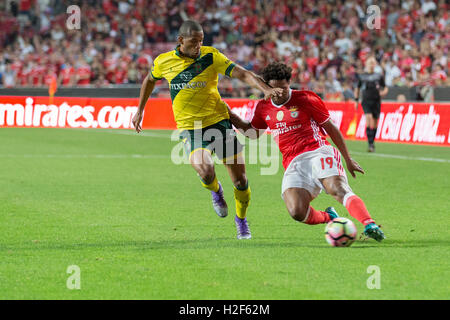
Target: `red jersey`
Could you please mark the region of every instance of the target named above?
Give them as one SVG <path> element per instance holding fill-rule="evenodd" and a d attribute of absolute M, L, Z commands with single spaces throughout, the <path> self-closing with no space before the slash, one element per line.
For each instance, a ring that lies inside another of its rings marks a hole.
<path fill-rule="evenodd" d="M 278 106 L 273 103 L 272 100 L 262 100 L 258 102 L 251 123 L 254 128 L 261 129 L 270 128 L 272 134 L 283 156 L 283 167 L 286 169 L 294 158 L 302 153 L 315 150 L 321 146 L 329 145 L 320 127 L 324 123 L 330 119 L 330 115 L 323 101 L 312 91 L 306 91 L 291 90 L 289 99 L 285 104 Z"/>
<path fill-rule="evenodd" d="M 28 86 L 29 84 L 29 73 L 30 73 L 28 69 L 24 69 L 19 73 L 17 74 L 18 82 L 21 86 Z"/>
<path fill-rule="evenodd" d="M 23 63 L 18 60 L 15 60 L 11 65 L 11 69 L 17 73 L 15 74 L 18 74 L 22 72 L 23 67 Z"/>
<path fill-rule="evenodd" d="M 114 83 L 117 84 L 123 84 L 127 78 L 127 69 L 125 68 L 118 68 L 114 74 Z"/>
<path fill-rule="evenodd" d="M 29 75 L 31 78 L 31 82 L 33 86 L 41 86 L 43 85 L 43 81 L 46 70 L 46 69 L 44 66 L 40 65 L 35 65 L 31 70 Z"/>
<path fill-rule="evenodd" d="M 67 86 L 71 84 L 71 81 L 75 73 L 75 69 L 71 66 L 67 66 L 63 69 L 62 69 L 60 73 L 62 78 L 62 84 L 63 86 Z"/>
<path fill-rule="evenodd" d="M 79 78 L 77 85 L 86 85 L 90 84 L 91 69 L 89 65 L 83 65 L 79 67 L 75 71 Z"/>
<path fill-rule="evenodd" d="M 21 0 L 20 3 L 20 7 L 19 5 L 20 11 L 28 11 L 30 10 L 32 5 L 34 1 L 30 0 Z"/>
<path fill-rule="evenodd" d="M 56 78 L 56 73 L 54 72 L 50 73 L 47 73 L 44 77 L 44 83 L 46 86 L 50 86 L 53 79 L 54 78 Z"/>

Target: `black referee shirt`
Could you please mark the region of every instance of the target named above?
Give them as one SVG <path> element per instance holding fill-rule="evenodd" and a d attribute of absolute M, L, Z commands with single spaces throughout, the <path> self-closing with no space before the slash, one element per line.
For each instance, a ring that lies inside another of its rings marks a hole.
<path fill-rule="evenodd" d="M 373 100 L 380 100 L 380 89 L 385 87 L 384 75 L 377 73 L 365 73 L 367 72 L 357 75 L 358 82 L 357 86 L 362 92 L 362 101 Z"/>

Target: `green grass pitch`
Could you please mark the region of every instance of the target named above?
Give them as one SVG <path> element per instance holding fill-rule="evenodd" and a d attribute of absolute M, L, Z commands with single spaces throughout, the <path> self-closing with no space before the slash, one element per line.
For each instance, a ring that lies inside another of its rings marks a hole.
<path fill-rule="evenodd" d="M 0 135 L 0 299 L 302 299 L 450 299 L 449 215 L 450 201 L 450 148 L 377 143 L 377 154 L 366 154 L 366 143 L 362 141 L 348 141 L 349 150 L 367 173 L 354 179 L 349 176 L 350 186 L 364 201 L 376 221 L 383 226 L 387 239 L 380 244 L 372 240 L 358 240 L 350 248 L 332 248 L 325 242 L 323 225 L 313 226 L 303 225 L 291 219 L 280 196 L 282 168 L 274 175 L 260 175 L 261 164 L 248 164 L 247 173 L 252 190 L 252 200 L 248 215 L 253 240 L 236 240 L 232 185 L 223 165 L 216 165 L 217 175 L 223 184 L 231 215 L 224 219 L 218 218 L 213 211 L 209 192 L 203 189 L 193 169 L 188 165 L 173 165 L 170 155 L 177 142 L 171 141 L 169 131 L 145 131 L 139 136 L 130 130 L 1 128 Z M 349 217 L 344 207 L 323 192 L 311 205 L 322 210 L 332 204 L 343 217 Z M 67 268 L 73 264 L 80 268 L 80 289 L 69 290 Z M 375 275 L 369 266 L 378 266 L 380 289 L 369 289 L 367 285 Z M 361 233 L 363 226 L 352 218 Z"/>

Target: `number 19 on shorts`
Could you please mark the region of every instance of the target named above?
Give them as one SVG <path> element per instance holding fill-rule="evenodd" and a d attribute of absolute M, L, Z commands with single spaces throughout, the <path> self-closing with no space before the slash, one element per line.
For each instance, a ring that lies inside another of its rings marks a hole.
<path fill-rule="evenodd" d="M 320 158 L 321 164 L 321 166 L 322 170 L 329 169 L 331 169 L 333 166 L 333 158 L 331 157 L 328 157 L 324 158 Z"/>

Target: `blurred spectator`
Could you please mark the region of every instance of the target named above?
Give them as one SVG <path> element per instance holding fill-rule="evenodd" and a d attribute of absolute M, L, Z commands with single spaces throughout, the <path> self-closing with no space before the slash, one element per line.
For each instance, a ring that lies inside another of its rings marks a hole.
<path fill-rule="evenodd" d="M 436 64 L 433 69 L 433 73 L 431 74 L 431 78 L 434 82 L 434 84 L 440 86 L 444 86 L 446 82 L 447 78 L 447 75 L 443 68 L 441 64 Z"/>
<path fill-rule="evenodd" d="M 64 86 L 71 86 L 75 85 L 75 70 L 73 66 L 72 66 L 70 62 L 65 62 L 61 67 L 58 80 L 59 85 Z"/>
<path fill-rule="evenodd" d="M 85 86 L 90 84 L 91 82 L 91 71 L 92 73 L 91 66 L 83 59 L 82 59 L 77 62 L 77 66 L 75 70 L 75 74 L 76 82 L 77 86 Z"/>
<path fill-rule="evenodd" d="M 389 61 L 384 62 L 382 66 L 385 72 L 385 82 L 388 87 L 393 86 L 394 82 L 394 79 L 400 77 L 402 73 L 401 72 L 400 68 L 394 63 L 392 61 L 388 60 Z"/>
<path fill-rule="evenodd" d="M 380 66 L 376 72 L 384 73 L 386 85 L 416 87 L 428 97 L 430 88 L 449 85 L 449 61 L 447 57 L 450 47 L 449 2 L 444 0 L 383 0 L 376 3 L 381 9 L 381 29 L 372 30 L 366 27 L 367 7 L 374 2 L 370 0 L 347 1 L 333 0 L 315 0 L 299 2 L 294 0 L 103 0 L 78 0 L 73 3 L 67 0 L 7 0 L 0 12 L 0 71 L 2 86 L 44 86 L 48 70 L 55 72 L 60 86 L 107 86 L 111 84 L 139 84 L 147 74 L 154 58 L 159 54 L 175 47 L 178 27 L 184 19 L 197 19 L 204 27 L 204 45 L 213 45 L 231 59 L 256 72 L 273 60 L 283 61 L 293 68 L 292 83 L 294 87 L 314 90 L 322 96 L 346 98 L 346 90 L 355 80 L 355 74 L 361 72 L 366 58 L 371 55 L 376 56 Z M 81 30 L 66 29 L 67 7 L 75 3 L 82 8 Z M 239 88 L 235 81 L 223 81 L 219 88 L 224 95 L 237 96 L 251 94 L 246 88 Z M 162 82 L 157 86 L 166 87 Z"/>
<path fill-rule="evenodd" d="M 417 91 L 418 95 L 418 100 L 422 100 L 425 102 L 432 102 L 434 97 L 434 91 L 432 86 L 433 84 L 433 79 L 431 78 L 429 73 L 427 69 L 426 69 L 421 74 L 420 72 L 418 81 L 414 83 L 414 85 Z"/>
<path fill-rule="evenodd" d="M 407 101 L 406 96 L 403 94 L 399 94 L 396 99 L 397 102 L 402 103 Z"/>
<path fill-rule="evenodd" d="M 0 75 L 1 81 L 4 87 L 9 88 L 11 88 L 15 86 L 16 72 L 12 69 L 10 64 L 8 64 L 4 66 L 4 70 L 0 70 Z"/>
<path fill-rule="evenodd" d="M 138 84 L 139 74 L 136 62 L 132 62 L 129 67 L 128 70 L 127 75 L 128 83 L 133 84 Z"/>
<path fill-rule="evenodd" d="M 343 95 L 344 101 L 354 101 L 355 99 L 352 84 L 350 81 L 345 81 L 344 84 L 342 93 Z"/>

